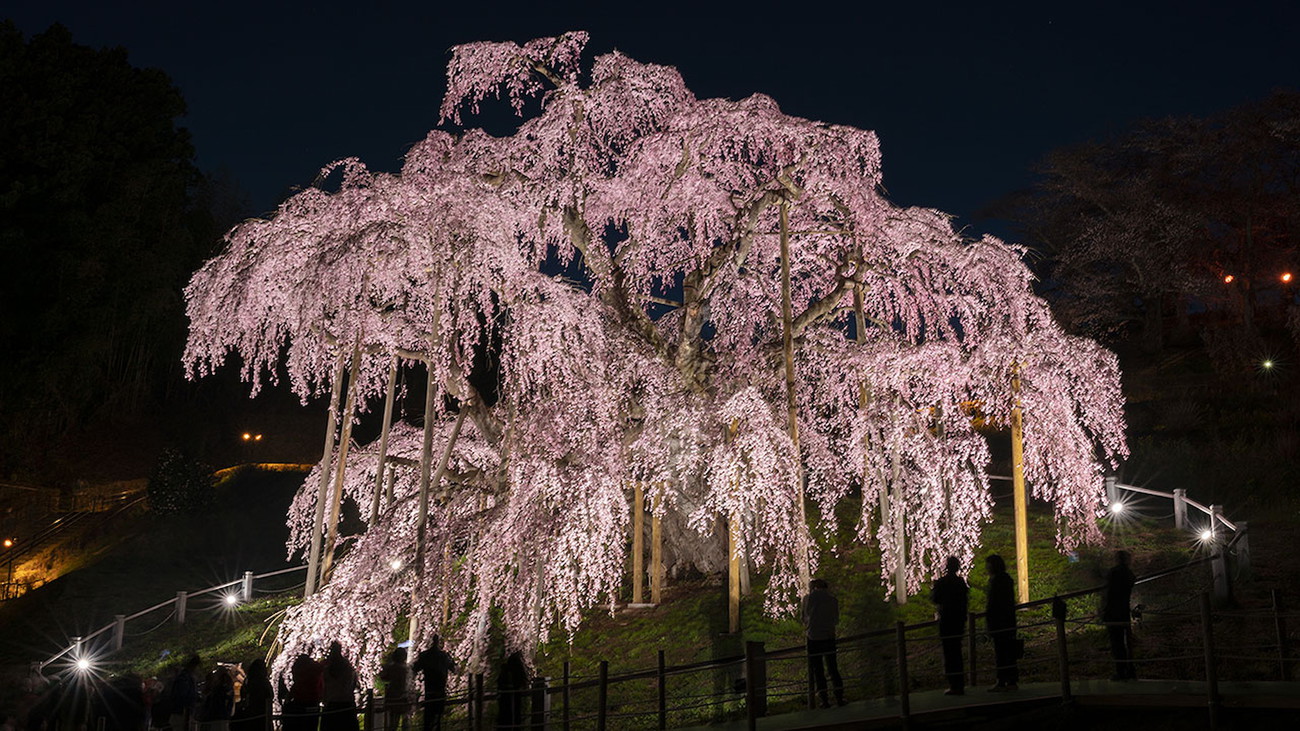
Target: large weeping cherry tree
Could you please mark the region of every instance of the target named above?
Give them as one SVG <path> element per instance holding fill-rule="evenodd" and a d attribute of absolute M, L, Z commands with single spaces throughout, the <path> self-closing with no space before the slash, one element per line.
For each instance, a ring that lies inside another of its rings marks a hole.
<path fill-rule="evenodd" d="M 872 132 L 786 116 L 770 98 L 696 99 L 675 70 L 608 53 L 583 68 L 584 32 L 526 43 L 477 43 L 453 49 L 443 116 L 453 123 L 491 97 L 504 97 L 523 117 L 513 135 L 435 131 L 410 150 L 400 174 L 375 174 L 351 159 L 325 169 L 338 188 L 313 187 L 289 198 L 271 218 L 244 223 L 227 234 L 228 249 L 197 272 L 187 291 L 192 328 L 185 362 L 198 377 L 237 354 L 253 387 L 283 371 L 302 399 L 330 392 L 335 414 L 321 465 L 308 477 L 291 510 L 289 555 L 321 553 L 320 589 L 288 613 L 281 632 L 285 658 L 335 637 L 372 673 L 400 615 L 416 619 L 417 644 L 437 631 L 467 660 L 481 657 L 495 622 L 511 647 L 530 651 L 557 629 L 571 634 L 587 609 L 613 602 L 625 568 L 631 486 L 639 483 L 666 526 L 673 560 L 716 571 L 727 562 L 726 535 L 753 569 L 768 573 L 765 608 L 787 612 L 816 561 L 814 533 L 830 534 L 836 504 L 860 498 L 859 538 L 879 543 L 885 586 L 914 593 L 950 553 L 970 561 L 991 508 L 985 441 L 971 429 L 970 404 L 1005 422 L 1016 407 L 1024 413 L 1027 473 L 1036 496 L 1054 504 L 1062 547 L 1095 537 L 1104 470 L 1125 454 L 1118 369 L 1112 353 L 1062 332 L 1032 288 L 1020 250 L 992 238 L 965 240 L 940 211 L 898 208 L 881 197 L 879 143 Z M 381 402 L 398 366 L 425 368 L 429 390 L 423 428 L 396 423 L 375 443 L 353 448 L 348 434 L 357 413 Z M 499 396 L 489 404 L 468 379 L 477 351 L 497 347 Z M 353 500 L 371 520 L 362 534 L 337 537 L 338 500 Z"/>

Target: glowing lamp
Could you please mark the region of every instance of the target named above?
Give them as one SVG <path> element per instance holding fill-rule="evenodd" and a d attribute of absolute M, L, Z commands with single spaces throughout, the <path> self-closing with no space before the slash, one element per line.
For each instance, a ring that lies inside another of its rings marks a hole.
<path fill-rule="evenodd" d="M 401 569 L 403 565 L 402 561 L 399 559 L 393 559 L 389 564 L 392 570 L 397 571 Z"/>
<path fill-rule="evenodd" d="M 76 668 L 80 671 L 86 671 L 90 669 L 91 665 L 90 660 L 86 658 L 81 658 L 76 661 Z"/>
<path fill-rule="evenodd" d="M 1261 367 L 1267 370 L 1273 368 L 1274 364 L 1273 360 L 1265 360 L 1261 363 Z"/>
<path fill-rule="evenodd" d="M 248 441 L 252 439 L 252 435 L 249 433 L 245 433 L 241 436 L 244 441 Z"/>
<path fill-rule="evenodd" d="M 1281 275 L 1280 279 L 1284 283 L 1291 283 L 1293 276 L 1290 272 L 1286 272 Z"/>
<path fill-rule="evenodd" d="M 1126 509 L 1123 503 L 1117 501 L 1110 504 L 1110 510 L 1112 513 L 1117 515 L 1121 513 Z"/>
<path fill-rule="evenodd" d="M 1223 281 L 1226 285 L 1232 283 L 1236 278 L 1230 274 L 1223 277 Z"/>
<path fill-rule="evenodd" d="M 14 544 L 13 539 L 7 538 L 3 540 L 3 548 L 11 548 Z"/>
<path fill-rule="evenodd" d="M 1214 533 L 1211 529 L 1206 529 L 1201 532 L 1200 536 L 1200 540 L 1204 542 L 1211 542 L 1214 538 Z"/>
<path fill-rule="evenodd" d="M 227 594 L 224 598 L 224 603 L 228 606 L 235 606 L 239 600 L 237 595 L 233 594 Z"/>
<path fill-rule="evenodd" d="M 254 441 L 261 441 L 264 435 L 260 434 L 256 434 L 254 438 Z"/>

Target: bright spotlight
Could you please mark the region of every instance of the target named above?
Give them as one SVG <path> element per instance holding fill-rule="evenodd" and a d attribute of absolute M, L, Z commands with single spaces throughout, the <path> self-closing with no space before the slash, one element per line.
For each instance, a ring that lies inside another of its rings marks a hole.
<path fill-rule="evenodd" d="M 1232 283 L 1235 279 L 1234 275 L 1228 274 L 1223 277 L 1223 281 L 1226 285 Z"/>
<path fill-rule="evenodd" d="M 1213 541 L 1215 536 L 1213 531 L 1209 529 L 1204 529 L 1200 534 L 1200 540 L 1207 543 Z"/>
<path fill-rule="evenodd" d="M 233 594 L 227 594 L 224 598 L 224 603 L 228 606 L 234 606 L 238 603 L 239 599 L 237 595 Z"/>
<path fill-rule="evenodd" d="M 389 565 L 392 570 L 397 571 L 401 569 L 403 565 L 402 560 L 398 559 L 391 560 Z"/>
<path fill-rule="evenodd" d="M 76 661 L 76 668 L 80 671 L 86 671 L 90 669 L 91 663 L 89 659 L 85 658 L 81 658 Z"/>
<path fill-rule="evenodd" d="M 1293 280 L 1293 275 L 1289 272 L 1285 272 L 1279 277 L 1283 283 L 1289 283 Z"/>
<path fill-rule="evenodd" d="M 1267 370 L 1272 369 L 1274 365 L 1274 361 L 1267 359 L 1261 362 L 1261 367 Z"/>
<path fill-rule="evenodd" d="M 252 439 L 252 435 L 249 433 L 243 433 L 242 438 L 244 441 L 248 441 Z"/>
<path fill-rule="evenodd" d="M 1110 512 L 1117 515 L 1125 511 L 1125 505 L 1121 502 L 1117 501 L 1110 504 Z"/>

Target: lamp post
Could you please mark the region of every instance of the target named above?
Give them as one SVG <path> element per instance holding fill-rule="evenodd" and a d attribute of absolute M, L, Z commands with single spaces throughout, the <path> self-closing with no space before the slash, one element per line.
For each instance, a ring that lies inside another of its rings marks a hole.
<path fill-rule="evenodd" d="M 5 538 L 3 541 L 3 546 L 6 552 L 8 567 L 3 599 L 9 599 L 13 580 L 14 556 L 14 550 L 15 540 L 11 538 Z"/>

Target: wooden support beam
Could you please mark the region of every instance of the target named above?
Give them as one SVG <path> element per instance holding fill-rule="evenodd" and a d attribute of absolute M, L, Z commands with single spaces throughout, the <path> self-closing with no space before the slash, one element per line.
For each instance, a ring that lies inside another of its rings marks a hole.
<path fill-rule="evenodd" d="M 739 561 L 735 519 L 731 517 L 728 521 L 729 590 L 728 614 L 729 620 L 729 632 L 734 634 L 740 631 L 740 600 L 741 596 L 740 587 Z"/>
<path fill-rule="evenodd" d="M 309 597 L 314 593 L 317 585 L 325 512 L 328 499 L 329 484 L 339 403 L 342 389 L 343 371 L 346 356 L 341 350 L 337 357 L 334 372 L 323 455 L 320 465 L 321 476 L 317 499 L 316 510 L 310 546 L 304 596 Z"/>
<path fill-rule="evenodd" d="M 661 520 L 659 513 L 660 498 L 656 495 L 655 502 L 655 507 L 652 514 L 651 527 L 651 573 L 650 577 L 651 587 L 651 602 L 657 605 L 662 603 L 662 593 L 664 584 L 665 572 L 663 561 L 662 531 Z"/>
<path fill-rule="evenodd" d="M 387 467 L 387 447 L 391 428 L 395 394 L 395 385 L 398 373 L 398 358 L 394 356 L 390 365 L 388 376 L 381 433 L 378 446 L 375 486 L 368 525 L 372 526 L 377 522 L 384 485 L 384 478 Z"/>
<path fill-rule="evenodd" d="M 1018 365 L 1013 369 L 1012 388 L 1013 407 L 1011 414 L 1011 428 L 1015 543 L 1018 590 L 1018 601 L 1022 603 L 1030 601 L 1029 580 L 1029 566 L 1027 536 L 1027 498 L 1024 474 L 1023 435 L 1023 418 L 1019 395 L 1021 385 Z"/>
<path fill-rule="evenodd" d="M 634 486 L 633 510 L 632 563 L 632 603 L 637 604 L 644 603 L 644 506 L 644 491 L 642 483 L 638 481 Z"/>
<path fill-rule="evenodd" d="M 356 407 L 356 395 L 361 353 L 358 341 L 353 353 L 348 379 L 347 392 L 339 440 L 338 457 L 335 467 L 334 483 L 330 501 L 328 518 L 326 524 L 327 535 L 322 557 L 320 580 L 322 586 L 328 579 L 332 566 L 340 516 L 343 485 Z"/>

